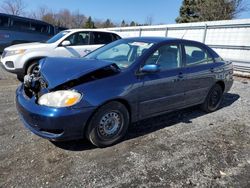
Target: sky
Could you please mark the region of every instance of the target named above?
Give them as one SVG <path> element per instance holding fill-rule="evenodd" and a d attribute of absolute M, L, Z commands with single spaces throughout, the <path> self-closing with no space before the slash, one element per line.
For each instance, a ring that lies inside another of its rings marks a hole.
<path fill-rule="evenodd" d="M 92 18 L 101 20 L 105 20 L 108 18 L 115 22 L 119 23 L 123 20 L 128 22 L 135 21 L 142 24 L 146 22 L 147 17 L 151 17 L 153 21 L 153 24 L 168 24 L 175 23 L 175 19 L 179 14 L 179 9 L 182 3 L 182 0 L 22 0 L 26 5 L 26 9 L 28 12 L 37 10 L 38 7 L 45 6 L 55 11 L 56 12 L 62 9 L 68 9 L 71 11 L 75 11 L 79 10 L 79 12 L 87 16 L 92 16 Z M 239 18 L 250 18 L 250 10 L 244 13 L 239 16 Z M 250 5 L 250 0 L 245 0 L 245 3 Z M 1 3 L 6 0 L 0 0 Z"/>

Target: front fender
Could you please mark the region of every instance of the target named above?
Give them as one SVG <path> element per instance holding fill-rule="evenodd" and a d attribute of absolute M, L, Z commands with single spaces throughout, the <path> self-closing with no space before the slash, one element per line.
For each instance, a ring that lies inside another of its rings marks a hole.
<path fill-rule="evenodd" d="M 24 63 L 23 67 L 25 74 L 26 72 L 26 71 L 31 63 L 35 60 L 39 60 L 38 61 L 43 58 L 44 58 L 48 57 L 44 54 L 45 55 L 35 56 L 30 56 L 26 57 Z"/>

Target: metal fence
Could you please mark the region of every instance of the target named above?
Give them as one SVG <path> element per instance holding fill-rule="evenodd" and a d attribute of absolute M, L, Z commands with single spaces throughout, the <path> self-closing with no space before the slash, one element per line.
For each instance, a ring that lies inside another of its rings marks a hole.
<path fill-rule="evenodd" d="M 250 73 L 250 19 L 241 19 L 239 20 L 218 21 L 208 22 L 203 22 L 180 24 L 161 25 L 153 26 L 131 27 L 109 28 L 107 29 L 109 30 L 117 32 L 123 37 L 148 36 L 161 36 L 187 39 L 199 41 L 204 43 L 211 47 L 222 57 L 227 60 L 231 60 L 233 63 L 236 71 L 240 71 L 244 74 L 246 73 Z"/>

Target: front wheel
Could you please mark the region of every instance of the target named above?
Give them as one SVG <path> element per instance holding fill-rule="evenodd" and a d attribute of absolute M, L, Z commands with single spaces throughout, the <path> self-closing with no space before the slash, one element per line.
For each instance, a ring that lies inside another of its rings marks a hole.
<path fill-rule="evenodd" d="M 99 147 L 106 147 L 114 144 L 120 141 L 125 134 L 127 130 L 129 123 L 129 114 L 127 109 L 124 105 L 119 102 L 113 101 L 115 102 L 110 102 L 99 108 L 96 113 L 95 113 L 91 119 L 86 131 L 86 136 L 92 144 L 93 144 Z"/>
<path fill-rule="evenodd" d="M 215 84 L 210 90 L 207 96 L 205 101 L 201 106 L 202 109 L 207 112 L 211 112 L 216 111 L 219 107 L 221 103 L 223 94 L 223 92 L 222 88 L 219 84 Z"/>
<path fill-rule="evenodd" d="M 17 78 L 20 82 L 24 82 L 24 75 L 23 74 L 19 74 L 18 73 Z"/>
<path fill-rule="evenodd" d="M 26 74 L 31 74 L 36 73 L 39 69 L 39 65 L 37 61 L 35 61 L 31 63 L 27 69 Z"/>

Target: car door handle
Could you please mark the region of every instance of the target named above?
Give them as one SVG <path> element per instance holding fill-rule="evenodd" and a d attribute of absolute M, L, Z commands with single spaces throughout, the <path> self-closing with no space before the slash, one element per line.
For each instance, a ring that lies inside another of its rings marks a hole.
<path fill-rule="evenodd" d="M 214 72 L 214 68 L 210 68 L 210 72 L 214 73 L 212 72 Z"/>

